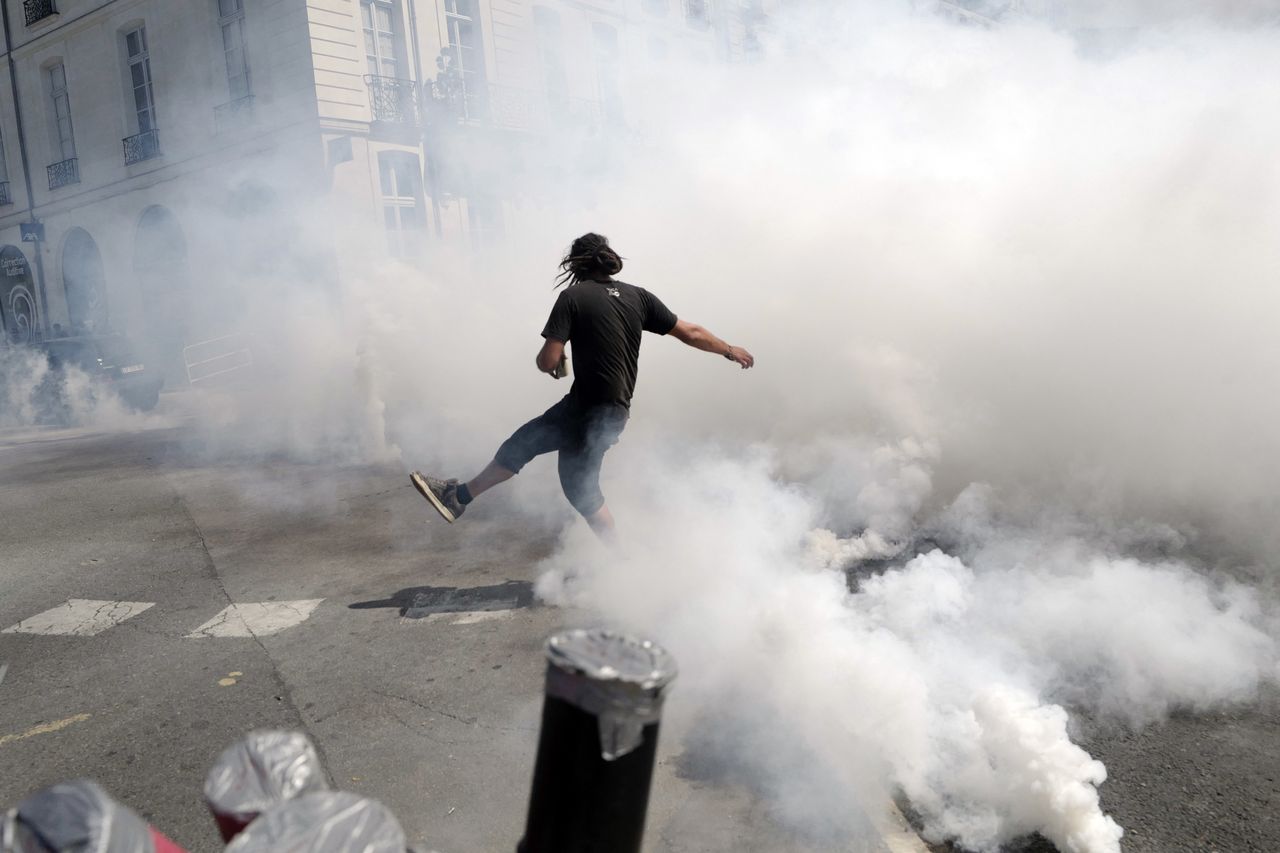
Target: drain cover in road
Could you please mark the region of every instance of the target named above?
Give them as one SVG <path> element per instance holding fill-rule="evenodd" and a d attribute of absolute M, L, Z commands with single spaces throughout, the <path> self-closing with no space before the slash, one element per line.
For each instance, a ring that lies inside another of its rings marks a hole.
<path fill-rule="evenodd" d="M 525 581 L 508 581 L 502 584 L 469 588 L 447 587 L 426 587 L 416 593 L 404 613 L 404 618 L 419 619 L 436 614 L 504 611 L 529 607 L 533 602 L 533 592 L 532 583 Z"/>

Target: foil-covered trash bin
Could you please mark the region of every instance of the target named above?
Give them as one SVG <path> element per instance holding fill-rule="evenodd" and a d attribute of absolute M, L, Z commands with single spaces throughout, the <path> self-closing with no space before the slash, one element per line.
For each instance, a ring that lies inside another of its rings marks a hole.
<path fill-rule="evenodd" d="M 261 730 L 251 733 L 224 751 L 206 776 L 204 795 L 224 841 L 229 841 L 262 813 L 274 806 L 304 794 L 329 790 L 316 750 L 309 739 L 300 732 Z"/>
<path fill-rule="evenodd" d="M 585 853 L 589 851 L 640 853 L 663 704 L 667 690 L 677 673 L 676 661 L 656 643 L 601 629 L 578 629 L 555 635 L 548 642 L 544 709 L 525 833 L 518 849 L 521 853 Z"/>
<path fill-rule="evenodd" d="M 115 801 L 95 782 L 81 779 L 57 784 L 33 794 L 7 813 L 0 824 L 0 853 L 147 853 L 185 853 L 182 849 L 149 825 L 129 808 Z"/>
<path fill-rule="evenodd" d="M 324 792 L 306 794 L 271 808 L 254 821 L 226 847 L 226 853 L 406 853 L 406 838 L 396 818 L 379 802 L 347 792 Z"/>

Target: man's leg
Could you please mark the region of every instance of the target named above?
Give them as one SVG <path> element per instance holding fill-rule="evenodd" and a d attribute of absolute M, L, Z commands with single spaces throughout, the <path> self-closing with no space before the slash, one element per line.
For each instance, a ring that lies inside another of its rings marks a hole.
<path fill-rule="evenodd" d="M 584 517 L 588 524 L 593 531 L 602 541 L 611 544 L 616 540 L 616 529 L 614 519 L 606 504 L 594 513 Z"/>
<path fill-rule="evenodd" d="M 493 461 L 476 477 L 467 483 L 459 483 L 455 480 L 439 480 L 425 476 L 416 471 L 411 474 L 411 480 L 416 488 L 450 524 L 456 520 L 475 497 L 514 476 L 536 456 L 559 449 L 563 441 L 565 412 L 568 398 L 566 397 L 546 412 L 520 427 L 499 449 Z"/>
<path fill-rule="evenodd" d="M 495 459 L 486 466 L 481 473 L 465 484 L 472 500 L 484 492 L 510 479 L 516 475 L 516 471 L 511 470 L 501 464 Z"/>
<path fill-rule="evenodd" d="M 561 449 L 558 464 L 560 478 L 565 495 L 587 522 L 593 531 L 605 542 L 612 543 L 615 537 L 615 523 L 600 487 L 599 480 L 604 454 L 619 438 L 626 421 L 625 412 L 606 411 L 604 417 L 594 416 L 589 419 L 581 442 Z"/>

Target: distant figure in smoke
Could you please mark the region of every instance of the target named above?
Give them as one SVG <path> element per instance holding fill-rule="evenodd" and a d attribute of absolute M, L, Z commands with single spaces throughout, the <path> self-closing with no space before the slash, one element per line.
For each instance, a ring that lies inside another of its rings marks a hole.
<path fill-rule="evenodd" d="M 572 341 L 575 378 L 569 394 L 542 415 L 522 426 L 499 448 L 493 461 L 475 478 L 465 483 L 428 477 L 416 471 L 411 474 L 412 483 L 449 523 L 455 521 L 475 497 L 512 477 L 537 455 L 559 451 L 559 475 L 565 495 L 598 535 L 606 537 L 614 530 L 614 521 L 600 488 L 599 475 L 605 452 L 616 443 L 625 426 L 637 377 L 642 331 L 669 335 L 695 348 L 720 355 L 746 369 L 754 366 L 753 356 L 743 348 L 731 346 L 698 325 L 677 318 L 657 297 L 642 288 L 613 279 L 623 268 L 623 260 L 603 236 L 590 233 L 576 239 L 560 264 L 559 283 L 569 285 L 559 296 L 542 333 L 545 340 L 536 360 L 538 370 L 558 379 L 568 374 L 564 344 Z"/>

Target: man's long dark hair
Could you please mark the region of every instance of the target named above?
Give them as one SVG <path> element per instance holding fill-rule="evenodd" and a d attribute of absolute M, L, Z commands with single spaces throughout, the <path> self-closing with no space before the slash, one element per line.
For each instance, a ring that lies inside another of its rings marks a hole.
<path fill-rule="evenodd" d="M 576 239 L 559 264 L 560 272 L 556 279 L 558 288 L 567 284 L 571 286 L 586 280 L 593 280 L 602 276 L 614 276 L 623 269 L 623 259 L 609 244 L 607 237 L 593 233 L 588 233 Z"/>

